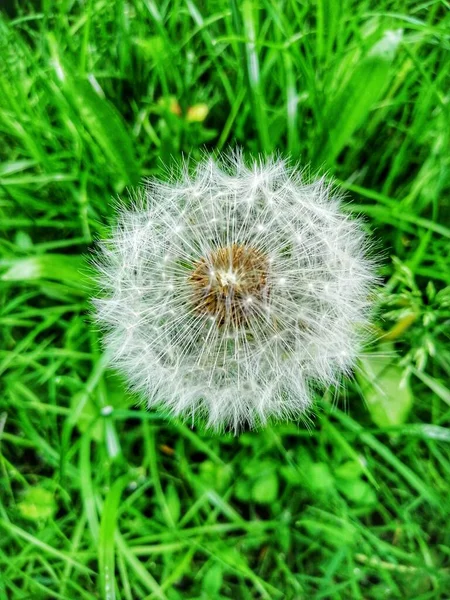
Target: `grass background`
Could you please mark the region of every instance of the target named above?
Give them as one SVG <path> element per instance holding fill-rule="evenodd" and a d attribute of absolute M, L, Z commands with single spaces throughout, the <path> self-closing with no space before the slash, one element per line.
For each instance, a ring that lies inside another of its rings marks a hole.
<path fill-rule="evenodd" d="M 449 492 L 450 458 L 449 325 L 450 321 L 449 84 L 450 15 L 448 1 L 322 0 L 311 1 L 90 0 L 4 2 L 0 25 L 0 173 L 1 415 L 0 598 L 26 599 L 310 599 L 450 598 Z M 385 285 L 376 324 L 381 358 L 363 357 L 356 380 L 347 382 L 333 409 L 331 391 L 318 399 L 314 429 L 287 423 L 236 437 L 210 435 L 138 408 L 119 377 L 107 369 L 96 330 L 89 323 L 89 281 L 83 273 L 84 257 L 114 217 L 111 200 L 145 175 L 164 175 L 163 165 L 187 152 L 197 158 L 202 148 L 221 149 L 239 144 L 250 154 L 278 151 L 335 177 L 352 200 L 348 209 L 362 215 L 384 257 L 381 272 Z"/>

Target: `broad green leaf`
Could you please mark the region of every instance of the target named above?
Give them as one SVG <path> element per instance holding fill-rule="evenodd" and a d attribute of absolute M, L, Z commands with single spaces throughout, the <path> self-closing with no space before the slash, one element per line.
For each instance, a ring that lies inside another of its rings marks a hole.
<path fill-rule="evenodd" d="M 202 590 L 206 593 L 208 598 L 217 598 L 222 586 L 223 576 L 223 569 L 222 565 L 218 563 L 214 563 L 206 572 L 203 577 L 202 584 Z"/>
<path fill-rule="evenodd" d="M 262 504 L 270 504 L 276 500 L 278 493 L 278 478 L 276 472 L 272 471 L 261 478 L 258 478 L 253 485 L 252 492 L 252 499 L 256 502 Z"/>
<path fill-rule="evenodd" d="M 234 568 L 245 569 L 247 562 L 247 557 L 236 548 L 237 547 L 230 546 L 226 547 L 221 547 L 220 558 L 228 565 Z"/>
<path fill-rule="evenodd" d="M 286 481 L 292 485 L 299 485 L 304 484 L 305 478 L 301 471 L 297 468 L 291 465 L 282 465 L 280 468 L 280 472 Z"/>
<path fill-rule="evenodd" d="M 200 477 L 205 484 L 209 487 L 211 487 L 219 491 L 225 490 L 229 485 L 232 473 L 228 465 L 217 464 L 210 460 L 206 460 L 200 464 Z"/>
<path fill-rule="evenodd" d="M 236 484 L 234 490 L 234 494 L 236 498 L 242 502 L 250 502 L 252 490 L 251 486 L 251 482 L 247 479 L 240 479 Z"/>
<path fill-rule="evenodd" d="M 347 480 L 351 480 L 359 478 L 363 473 L 363 466 L 361 462 L 353 460 L 351 460 L 339 465 L 334 471 L 335 477 L 340 479 Z"/>
<path fill-rule="evenodd" d="M 9 263 L 6 271 L 1 275 L 1 279 L 5 281 L 16 281 L 53 280 L 77 286 L 80 288 L 84 287 L 88 282 L 88 278 L 82 270 L 86 268 L 84 257 L 74 255 L 52 254 L 48 254 L 38 255 L 14 260 Z"/>
<path fill-rule="evenodd" d="M 308 466 L 307 473 L 307 482 L 308 486 L 317 491 L 324 491 L 330 489 L 334 487 L 334 479 L 331 472 L 329 467 L 326 463 L 322 462 L 314 463 Z"/>
<path fill-rule="evenodd" d="M 67 88 L 72 101 L 78 110 L 84 126 L 103 151 L 106 157 L 110 161 L 121 176 L 122 180 L 117 182 L 117 187 L 121 188 L 128 184 L 135 185 L 139 180 L 139 169 L 131 139 L 121 116 L 109 102 L 97 94 L 88 81 L 77 78 L 70 81 Z"/>
<path fill-rule="evenodd" d="M 373 488 L 366 482 L 359 478 L 345 481 L 338 481 L 337 484 L 338 489 L 350 500 L 356 504 L 363 505 L 371 505 L 376 504 L 377 498 Z"/>
<path fill-rule="evenodd" d="M 406 420 L 413 403 L 413 396 L 408 379 L 404 377 L 404 370 L 392 361 L 392 357 L 374 356 L 366 356 L 360 362 L 361 370 L 358 376 L 364 398 L 373 421 L 380 427 L 389 427 L 403 424 Z"/>
<path fill-rule="evenodd" d="M 53 493 L 41 487 L 30 487 L 25 493 L 23 499 L 18 503 L 17 507 L 22 517 L 32 520 L 46 519 L 52 517 L 56 510 L 56 505 Z"/>
<path fill-rule="evenodd" d="M 387 30 L 384 35 L 359 62 L 355 67 L 350 77 L 338 92 L 336 97 L 330 101 L 325 121 L 328 135 L 328 140 L 325 145 L 320 156 L 321 161 L 331 164 L 348 142 L 353 133 L 366 119 L 369 112 L 384 92 L 391 77 L 391 66 L 402 37 L 402 30 Z"/>
<path fill-rule="evenodd" d="M 115 184 L 119 191 L 127 184 L 135 185 L 139 178 L 139 167 L 131 138 L 124 121 L 122 117 L 108 100 L 95 91 L 93 85 L 86 79 L 78 77 L 72 73 L 69 65 L 64 62 L 59 54 L 58 46 L 53 35 L 49 34 L 48 39 L 52 56 L 52 63 L 63 94 L 78 113 L 82 126 L 95 141 L 103 152 L 106 158 L 118 175 Z"/>

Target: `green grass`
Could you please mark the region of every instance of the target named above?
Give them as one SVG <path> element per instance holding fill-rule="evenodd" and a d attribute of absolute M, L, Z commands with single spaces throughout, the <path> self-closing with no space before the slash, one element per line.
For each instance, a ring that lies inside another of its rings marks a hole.
<path fill-rule="evenodd" d="M 447 1 L 367 0 L 268 1 L 107 0 L 44 0 L 6 9 L 0 21 L 0 179 L 1 415 L 0 598 L 18 599 L 278 599 L 424 599 L 450 597 L 449 490 L 450 466 L 450 268 L 449 136 L 450 15 Z M 310 432 L 300 424 L 283 424 L 236 437 L 211 435 L 136 407 L 119 376 L 106 368 L 96 328 L 88 320 L 90 283 L 85 267 L 86 255 L 114 217 L 112 199 L 146 175 L 164 175 L 164 163 L 178 161 L 183 153 L 198 157 L 204 148 L 221 149 L 240 144 L 248 154 L 280 152 L 336 178 L 351 200 L 346 210 L 363 215 L 382 259 L 380 271 L 385 283 L 375 328 L 382 339 L 362 361 L 355 380 L 317 399 L 317 416 Z"/>

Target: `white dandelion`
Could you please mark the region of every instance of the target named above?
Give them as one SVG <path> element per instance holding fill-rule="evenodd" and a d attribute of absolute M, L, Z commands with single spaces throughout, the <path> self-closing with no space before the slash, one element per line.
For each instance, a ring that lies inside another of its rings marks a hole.
<path fill-rule="evenodd" d="M 325 180 L 305 181 L 302 173 L 278 158 L 246 164 L 239 152 L 217 161 L 209 157 L 197 164 L 192 174 L 186 164 L 179 177 L 166 182 L 152 180 L 137 194 L 132 208 L 121 207 L 118 222 L 110 239 L 102 242 L 97 262 L 103 298 L 95 300 L 98 321 L 105 329 L 105 344 L 114 365 L 125 374 L 131 386 L 142 393 L 149 407 L 164 406 L 174 415 L 205 418 L 209 427 L 238 430 L 243 426 L 256 427 L 270 419 L 296 419 L 309 413 L 314 388 L 339 383 L 342 375 L 350 372 L 363 345 L 368 317 L 368 294 L 374 282 L 373 264 L 366 256 L 366 240 L 359 223 L 340 212 L 341 199 Z"/>

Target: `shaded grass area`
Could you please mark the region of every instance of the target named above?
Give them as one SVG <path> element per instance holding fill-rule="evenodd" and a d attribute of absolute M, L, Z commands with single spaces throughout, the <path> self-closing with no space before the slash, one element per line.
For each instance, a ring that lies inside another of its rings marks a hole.
<path fill-rule="evenodd" d="M 89 0 L 86 4 L 47 1 L 12 7 L 0 22 L 0 95 L 1 325 L 0 371 L 2 379 L 1 416 L 0 598 L 169 598 L 297 598 L 447 598 L 450 590 L 450 548 L 448 540 L 450 452 L 449 245 L 449 14 L 446 2 L 331 2 L 174 2 Z M 357 378 L 317 399 L 317 416 L 311 432 L 299 424 L 282 424 L 238 437 L 214 436 L 136 407 L 120 378 L 108 369 L 88 314 L 90 287 L 84 256 L 113 219 L 112 199 L 147 175 L 165 176 L 164 164 L 179 161 L 182 152 L 198 158 L 205 147 L 217 151 L 238 144 L 249 154 L 280 152 L 336 178 L 351 200 L 346 209 L 364 216 L 384 260 L 380 272 L 386 282 L 376 323 L 381 367 L 370 354 L 362 361 Z"/>

